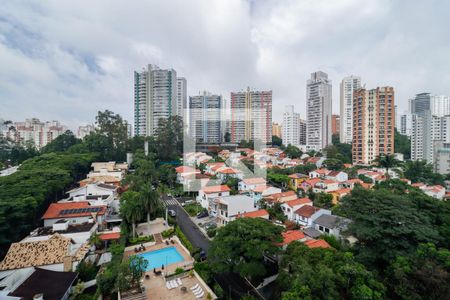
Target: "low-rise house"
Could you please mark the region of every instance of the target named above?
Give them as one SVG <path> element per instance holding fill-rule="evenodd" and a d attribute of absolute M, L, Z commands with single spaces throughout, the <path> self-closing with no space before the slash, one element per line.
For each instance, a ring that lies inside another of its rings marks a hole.
<path fill-rule="evenodd" d="M 289 177 L 290 179 L 288 184 L 290 188 L 296 191 L 300 188 L 302 182 L 309 179 L 309 176 L 300 173 L 290 174 Z"/>
<path fill-rule="evenodd" d="M 300 225 L 308 227 L 313 226 L 313 222 L 319 217 L 324 214 L 326 214 L 331 215 L 331 211 L 326 209 L 319 208 L 314 206 L 306 205 L 304 205 L 298 209 L 294 212 L 295 218 L 295 222 Z"/>
<path fill-rule="evenodd" d="M 352 190 L 349 188 L 341 188 L 335 191 L 330 192 L 331 195 L 333 196 L 332 201 L 332 202 L 334 205 L 340 202 L 343 197 L 351 193 Z"/>
<path fill-rule="evenodd" d="M 423 188 L 421 188 L 423 192 L 429 196 L 430 196 L 439 200 L 443 200 L 446 194 L 445 189 L 443 186 L 439 185 L 435 185 L 433 186 L 427 186 Z"/>
<path fill-rule="evenodd" d="M 119 187 L 121 183 L 121 179 L 118 178 L 113 176 L 105 175 L 96 175 L 89 178 L 84 179 L 78 182 L 80 186 L 84 186 L 88 184 L 98 183 L 102 183 L 110 185 L 115 185 L 113 186 Z"/>
<path fill-rule="evenodd" d="M 205 174 L 214 175 L 216 174 L 217 170 L 223 167 L 225 167 L 225 163 L 223 162 L 210 162 L 212 163 L 207 163 L 205 167 Z"/>
<path fill-rule="evenodd" d="M 124 163 L 108 162 L 95 162 L 91 164 L 91 166 L 93 170 L 89 173 L 87 174 L 87 178 L 97 179 L 97 177 L 108 176 L 114 177 L 118 179 L 119 180 L 123 180 L 124 176 L 128 169 L 128 164 Z"/>
<path fill-rule="evenodd" d="M 335 191 L 339 189 L 339 182 L 332 180 L 326 179 L 322 179 L 324 180 L 321 180 L 314 185 L 313 190 L 314 193 L 319 193 L 324 192 L 322 193 L 327 193 Z"/>
<path fill-rule="evenodd" d="M 243 174 L 240 170 L 233 168 L 229 167 L 225 167 L 220 169 L 217 171 L 217 178 L 224 182 L 229 178 L 243 179 Z"/>
<path fill-rule="evenodd" d="M 308 198 L 300 198 L 288 201 L 287 201 L 281 204 L 281 208 L 284 214 L 288 219 L 288 220 L 295 221 L 295 216 L 294 212 L 300 208 L 305 205 L 309 205 L 312 206 L 313 202 Z"/>
<path fill-rule="evenodd" d="M 0 299 L 6 300 L 21 299 L 27 300 L 30 299 L 39 299 L 39 295 L 41 295 L 41 299 L 56 300 L 68 300 L 72 287 L 75 285 L 78 274 L 75 272 L 63 272 L 50 270 L 39 268 L 30 268 L 24 271 L 16 271 L 9 274 L 4 279 L 0 280 Z"/>
<path fill-rule="evenodd" d="M 305 234 L 308 239 L 315 239 L 319 238 L 322 234 L 323 233 L 317 230 L 313 227 L 304 227 L 303 229 L 302 227 L 302 232 Z"/>
<path fill-rule="evenodd" d="M 80 245 L 75 243 L 72 239 L 68 238 L 56 233 L 48 239 L 36 241 L 12 243 L 5 257 L 1 263 L 0 261 L 0 279 L 2 273 L 9 270 L 16 270 L 33 267 L 39 267 L 50 270 L 59 271 L 70 271 L 75 270 L 79 262 L 84 259 L 89 250 L 89 245 L 87 244 Z"/>
<path fill-rule="evenodd" d="M 266 186 L 266 181 L 265 179 L 260 177 L 255 177 L 257 178 L 245 178 L 241 180 L 238 184 L 238 188 L 239 192 L 243 193 L 244 192 L 248 192 L 252 191 L 257 187 L 262 186 Z"/>
<path fill-rule="evenodd" d="M 217 217 L 217 225 L 221 226 L 225 225 L 234 220 L 238 215 L 243 214 L 257 210 L 254 205 L 253 199 L 246 195 L 233 195 L 235 196 L 218 197 L 213 201 L 214 203 L 209 208 L 210 215 Z"/>
<path fill-rule="evenodd" d="M 269 214 L 266 209 L 259 209 L 261 210 L 251 211 L 253 212 L 248 212 L 238 215 L 237 218 L 262 218 L 268 220 L 270 215 Z"/>
<path fill-rule="evenodd" d="M 327 179 L 339 182 L 344 182 L 348 180 L 348 175 L 346 172 L 340 171 L 331 171 L 324 177 Z"/>
<path fill-rule="evenodd" d="M 304 243 L 307 247 L 312 249 L 313 248 L 325 248 L 323 249 L 331 248 L 331 247 L 326 241 L 321 239 L 315 240 L 316 239 L 312 239 L 310 240 L 306 240 Z"/>
<path fill-rule="evenodd" d="M 229 196 L 230 194 L 231 189 L 226 185 L 217 185 L 213 186 L 206 186 L 199 190 L 199 194 L 197 197 L 197 202 L 200 203 L 203 208 L 208 209 L 214 199 L 218 197 L 225 196 Z"/>
<path fill-rule="evenodd" d="M 88 196 L 105 196 L 103 195 L 112 196 L 116 196 L 117 192 L 117 186 L 108 184 L 100 183 L 90 183 L 83 186 L 78 187 L 68 191 L 67 194 L 69 194 L 69 198 L 71 198 L 75 200 L 80 197 L 85 199 Z"/>
<path fill-rule="evenodd" d="M 327 158 L 321 157 L 310 157 L 305 159 L 305 164 L 315 164 L 317 168 L 321 168 L 323 163 L 326 159 Z"/>
<path fill-rule="evenodd" d="M 67 220 L 61 220 L 56 222 L 52 226 L 46 227 L 41 227 L 37 228 L 31 232 L 28 236 L 23 239 L 22 242 L 28 242 L 48 240 L 52 236 L 57 233 L 64 237 L 69 238 L 76 244 L 84 244 L 88 242 L 91 236 L 95 234 L 98 228 L 98 224 L 93 222 L 89 223 L 76 224 L 72 224 Z"/>
<path fill-rule="evenodd" d="M 314 188 L 316 183 L 320 182 L 321 180 L 321 178 L 312 178 L 314 179 L 309 179 L 304 181 L 301 183 L 299 188 L 306 192 Z"/>
<path fill-rule="evenodd" d="M 52 203 L 49 207 L 45 213 L 42 218 L 44 222 L 44 227 L 49 227 L 58 222 L 65 220 L 72 224 L 80 224 L 92 222 L 95 222 L 101 225 L 105 219 L 107 208 L 106 206 L 92 206 L 87 202 L 66 202 L 64 203 Z"/>
<path fill-rule="evenodd" d="M 264 198 L 270 206 L 276 203 L 283 203 L 288 201 L 297 199 L 298 198 L 296 193 L 293 191 L 285 191 L 287 192 L 276 193 L 278 194 L 273 194 Z"/>
<path fill-rule="evenodd" d="M 291 243 L 295 241 L 299 241 L 302 242 L 306 241 L 307 238 L 303 232 L 298 230 L 287 230 L 289 231 L 282 232 L 283 241 L 277 245 L 285 249 Z"/>
<path fill-rule="evenodd" d="M 269 197 L 273 195 L 281 193 L 281 189 L 268 185 L 261 185 L 256 187 L 251 191 L 250 192 L 250 197 L 252 197 L 255 203 L 255 204 L 260 202 L 263 198 Z"/>
<path fill-rule="evenodd" d="M 321 168 L 323 169 L 317 169 L 310 172 L 309 173 L 309 177 L 312 178 L 325 178 L 325 176 L 329 174 L 331 171 L 325 168 Z"/>
<path fill-rule="evenodd" d="M 323 233 L 332 235 L 337 238 L 342 239 L 341 232 L 346 230 L 351 221 L 348 219 L 339 216 L 323 214 L 317 218 L 313 221 L 315 229 Z"/>
<path fill-rule="evenodd" d="M 175 169 L 177 176 L 177 182 L 181 184 L 187 184 L 189 180 L 188 177 L 190 177 L 192 175 L 201 174 L 201 171 L 192 167 L 188 166 L 180 166 L 176 168 Z"/>

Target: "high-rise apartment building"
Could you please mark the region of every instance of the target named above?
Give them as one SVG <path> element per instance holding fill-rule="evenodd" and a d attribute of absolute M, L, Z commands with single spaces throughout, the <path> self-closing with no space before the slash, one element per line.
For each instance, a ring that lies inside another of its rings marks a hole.
<path fill-rule="evenodd" d="M 231 142 L 238 143 L 243 140 L 247 141 L 254 140 L 252 141 L 258 140 L 265 144 L 271 144 L 272 140 L 272 91 L 255 91 L 248 88 L 246 91 L 238 92 L 232 92 L 230 99 L 231 120 L 230 124 L 231 136 Z"/>
<path fill-rule="evenodd" d="M 352 122 L 353 114 L 353 91 L 361 88 L 361 77 L 352 75 L 344 78 L 343 79 L 340 84 L 340 143 L 352 143 L 352 132 L 353 120 Z"/>
<path fill-rule="evenodd" d="M 400 133 L 400 134 L 405 135 L 409 137 L 411 137 L 412 131 L 412 125 L 413 115 L 409 113 L 407 113 L 400 116 L 400 128 L 398 129 Z"/>
<path fill-rule="evenodd" d="M 135 121 L 134 130 L 136 136 L 150 136 L 154 135 L 160 120 L 165 119 L 178 114 L 177 81 L 177 74 L 175 70 L 171 69 L 161 69 L 155 65 L 149 64 L 146 69 L 134 73 L 134 117 Z"/>
<path fill-rule="evenodd" d="M 434 146 L 434 157 L 433 162 L 434 170 L 435 172 L 443 175 L 448 174 L 450 174 L 450 143 L 445 143 L 445 142 L 441 140 L 439 141 L 435 141 Z"/>
<path fill-rule="evenodd" d="M 3 136 L 16 142 L 23 144 L 30 142 L 38 149 L 42 148 L 59 136 L 67 131 L 67 127 L 63 125 L 58 121 L 52 121 L 42 122 L 36 118 L 27 119 L 23 122 L 15 122 L 9 127 L 3 131 Z"/>
<path fill-rule="evenodd" d="M 273 122 L 272 125 L 272 136 L 276 136 L 280 138 L 282 138 L 282 125 L 281 125 L 277 123 Z"/>
<path fill-rule="evenodd" d="M 299 121 L 300 127 L 300 145 L 306 145 L 307 141 L 307 124 L 305 120 L 304 119 L 300 119 Z"/>
<path fill-rule="evenodd" d="M 380 87 L 371 90 L 361 89 L 355 90 L 353 94 L 353 127 L 352 154 L 354 163 L 370 164 L 381 154 L 394 154 L 394 148 L 395 112 L 394 91 L 393 87 Z"/>
<path fill-rule="evenodd" d="M 340 120 L 340 116 L 338 115 L 332 115 L 332 135 L 339 134 L 340 134 L 340 125 L 341 121 Z"/>
<path fill-rule="evenodd" d="M 300 114 L 294 112 L 294 105 L 287 105 L 283 114 L 283 123 L 282 127 L 283 133 L 282 132 L 283 140 L 283 144 L 287 146 L 288 145 L 292 145 L 296 146 L 300 145 Z"/>
<path fill-rule="evenodd" d="M 189 97 L 189 111 L 190 115 L 189 120 L 189 125 L 190 129 L 189 132 L 193 139 L 195 139 L 196 143 L 222 143 L 225 132 L 224 127 L 225 124 L 223 118 L 223 100 L 221 95 L 214 95 L 205 91 L 203 94 Z"/>
<path fill-rule="evenodd" d="M 420 93 L 413 98 L 409 100 L 410 110 L 411 114 L 421 114 L 429 112 L 433 115 L 440 117 L 450 114 L 450 97 L 443 95 L 433 95 L 429 93 Z"/>
<path fill-rule="evenodd" d="M 423 160 L 424 158 L 424 132 L 423 134 L 424 126 L 424 118 L 416 114 L 411 114 L 411 134 L 410 138 L 411 142 L 411 160 Z"/>
<path fill-rule="evenodd" d="M 92 124 L 86 124 L 88 125 L 79 126 L 77 130 L 77 138 L 82 139 L 91 133 L 95 131 L 95 126 Z"/>
<path fill-rule="evenodd" d="M 328 75 L 321 71 L 311 73 L 311 77 L 307 82 L 307 145 L 314 146 L 318 149 L 323 149 L 329 144 L 331 144 L 331 126 L 332 104 L 332 87 L 331 80 L 328 79 Z"/>
<path fill-rule="evenodd" d="M 178 77 L 177 80 L 177 115 L 183 117 L 184 115 L 183 109 L 187 109 L 187 82 L 185 78 L 183 77 Z"/>

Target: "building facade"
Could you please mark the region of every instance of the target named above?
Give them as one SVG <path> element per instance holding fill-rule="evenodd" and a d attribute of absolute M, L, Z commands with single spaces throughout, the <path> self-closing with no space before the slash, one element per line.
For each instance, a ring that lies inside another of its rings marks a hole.
<path fill-rule="evenodd" d="M 331 143 L 331 126 L 332 104 L 332 87 L 331 80 L 328 79 L 328 75 L 321 71 L 311 73 L 311 77 L 307 82 L 307 144 L 314 146 L 318 149 L 322 149 Z"/>
<path fill-rule="evenodd" d="M 339 134 L 340 134 L 340 116 L 338 115 L 332 115 L 332 135 Z"/>
<path fill-rule="evenodd" d="M 242 141 L 258 140 L 265 144 L 271 144 L 272 140 L 272 91 L 257 91 L 248 89 L 241 92 L 232 92 L 230 99 L 231 120 L 230 125 L 232 143 L 238 143 Z"/>
<path fill-rule="evenodd" d="M 412 123 L 413 115 L 409 113 L 407 113 L 400 116 L 400 126 L 399 130 L 400 134 L 405 135 L 409 137 L 411 137 L 412 131 Z"/>
<path fill-rule="evenodd" d="M 187 83 L 186 78 L 182 77 L 178 77 L 177 80 L 177 115 L 183 118 L 184 114 L 183 110 L 187 108 L 188 104 L 187 103 Z"/>
<path fill-rule="evenodd" d="M 443 175 L 450 174 L 450 143 L 448 142 L 444 142 L 443 140 L 439 140 L 434 142 L 434 157 L 433 162 L 434 170 L 435 172 Z"/>
<path fill-rule="evenodd" d="M 95 126 L 92 124 L 86 124 L 88 125 L 79 126 L 77 130 L 77 138 L 82 139 L 91 133 L 95 131 Z"/>
<path fill-rule="evenodd" d="M 394 154 L 395 111 L 394 89 L 391 87 L 380 87 L 371 90 L 361 89 L 355 90 L 353 94 L 353 126 L 352 155 L 354 163 L 369 164 L 373 162 L 380 154 Z"/>
<path fill-rule="evenodd" d="M 189 97 L 189 128 L 190 128 L 189 132 L 192 138 L 195 139 L 196 143 L 222 143 L 225 132 L 224 125 L 222 116 L 223 112 L 223 100 L 221 95 L 214 95 L 205 91 L 203 94 Z"/>
<path fill-rule="evenodd" d="M 340 143 L 351 143 L 353 131 L 352 132 L 353 120 L 352 122 L 353 114 L 353 91 L 361 88 L 361 77 L 352 75 L 344 78 L 343 79 L 340 84 Z"/>
<path fill-rule="evenodd" d="M 149 64 L 146 69 L 134 73 L 134 132 L 136 136 L 150 136 L 154 135 L 161 119 L 168 119 L 169 117 L 177 115 L 178 111 L 177 82 L 177 72 L 173 69 L 161 69 L 155 65 Z"/>
<path fill-rule="evenodd" d="M 30 118 L 32 119 L 27 119 L 23 122 L 15 122 L 13 123 L 3 131 L 3 136 L 9 139 L 22 144 L 31 143 L 38 149 L 42 148 L 59 136 L 67 131 L 67 127 L 63 125 L 58 121 L 52 121 L 42 122 L 36 118 Z"/>
<path fill-rule="evenodd" d="M 274 136 L 278 136 L 276 137 L 282 138 L 282 125 L 281 125 L 277 123 L 273 122 L 272 125 L 272 135 Z"/>
<path fill-rule="evenodd" d="M 292 145 L 296 146 L 300 145 L 300 114 L 294 112 L 294 105 L 287 105 L 283 114 L 283 126 L 282 124 L 283 132 L 283 144 L 287 146 L 288 145 Z"/>
<path fill-rule="evenodd" d="M 306 145 L 307 139 L 307 124 L 305 120 L 304 119 L 300 119 L 299 121 L 300 127 L 300 145 Z"/>

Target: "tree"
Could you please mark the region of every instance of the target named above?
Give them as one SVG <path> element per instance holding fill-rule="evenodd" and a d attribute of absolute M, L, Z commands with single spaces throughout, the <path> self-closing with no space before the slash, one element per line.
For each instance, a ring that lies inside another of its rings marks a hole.
<path fill-rule="evenodd" d="M 180 116 L 173 116 L 166 119 L 161 118 L 159 121 L 158 126 L 156 130 L 156 136 L 155 140 L 156 144 L 156 149 L 158 154 L 158 158 L 162 161 L 171 161 L 176 160 L 182 155 L 183 149 L 183 122 Z"/>
<path fill-rule="evenodd" d="M 122 161 L 125 159 L 126 149 L 127 140 L 128 140 L 127 124 L 122 118 L 119 114 L 114 114 L 112 111 L 106 110 L 103 112 L 99 111 L 96 117 L 96 135 L 91 133 L 88 137 L 90 143 L 93 137 L 99 138 L 99 135 L 105 137 L 102 141 L 109 151 L 107 151 L 108 156 L 109 160 L 117 160 Z"/>
<path fill-rule="evenodd" d="M 404 155 L 404 159 L 410 159 L 411 155 L 411 143 L 409 138 L 405 135 L 400 134 L 397 130 L 398 129 L 395 129 L 394 138 L 394 148 L 397 153 L 400 153 Z"/>
<path fill-rule="evenodd" d="M 148 261 L 142 257 L 140 256 L 132 256 L 127 260 L 127 265 L 130 269 L 131 277 L 131 282 L 135 285 L 133 286 L 137 286 L 139 285 L 139 281 L 143 275 L 146 270 L 148 265 Z"/>
<path fill-rule="evenodd" d="M 225 132 L 224 137 L 224 141 L 226 142 L 230 142 L 231 140 L 231 136 L 230 132 L 226 131 L 228 132 Z"/>
<path fill-rule="evenodd" d="M 252 278 L 252 277 L 265 275 L 267 272 L 264 262 L 264 255 L 273 255 L 279 252 L 279 248 L 275 244 L 282 241 L 281 233 L 282 228 L 263 219 L 259 218 L 240 218 L 229 223 L 225 226 L 219 229 L 216 236 L 212 242 L 209 251 L 209 259 L 211 268 L 215 272 L 234 272 L 246 277 Z"/>
<path fill-rule="evenodd" d="M 303 153 L 302 152 L 298 147 L 289 144 L 284 151 L 284 154 L 293 159 L 301 157 Z"/>
<path fill-rule="evenodd" d="M 330 209 L 333 205 L 332 201 L 333 197 L 331 194 L 320 192 L 322 193 L 318 193 L 314 194 L 314 201 L 312 202 L 315 204 L 313 205 L 321 208 Z"/>
<path fill-rule="evenodd" d="M 444 177 L 440 174 L 434 173 L 432 165 L 427 163 L 426 161 L 414 161 L 408 160 L 404 165 L 404 176 L 409 179 L 413 183 L 422 182 L 428 184 L 437 184 L 444 185 Z"/>
<path fill-rule="evenodd" d="M 401 163 L 395 157 L 395 155 L 391 154 L 380 154 L 375 161 L 378 165 L 378 166 L 383 168 L 386 169 L 386 178 L 390 179 L 389 178 L 389 169 L 399 165 Z"/>
<path fill-rule="evenodd" d="M 282 146 L 282 139 L 280 137 L 276 136 L 272 136 L 272 145 L 275 146 L 280 146 L 278 147 Z"/>
<path fill-rule="evenodd" d="M 432 242 L 436 243 L 445 240 L 440 231 L 441 226 L 447 227 L 450 222 L 445 215 L 448 211 L 447 205 L 431 198 L 419 191 L 411 191 L 409 194 L 383 188 L 372 190 L 366 190 L 357 186 L 351 194 L 341 200 L 340 212 L 353 221 L 349 226 L 349 232 L 359 240 L 356 246 L 358 259 L 368 265 L 383 268 L 396 257 L 410 254 L 420 243 Z"/>
<path fill-rule="evenodd" d="M 136 238 L 136 223 L 143 219 L 144 210 L 145 211 L 141 201 L 140 200 L 140 193 L 133 191 L 128 191 L 122 194 L 121 201 L 120 214 L 127 223 L 132 225 L 132 236 Z"/>
<path fill-rule="evenodd" d="M 343 169 L 343 163 L 341 160 L 333 158 L 328 158 L 323 162 L 323 166 L 330 170 L 339 171 Z"/>
<path fill-rule="evenodd" d="M 351 253 L 338 251 L 333 249 L 324 249 L 318 248 L 310 249 L 300 242 L 293 242 L 287 248 L 281 262 L 281 269 L 278 281 L 282 290 L 281 299 L 285 300 L 298 299 L 384 299 L 385 289 L 382 283 L 378 282 L 373 274 L 369 271 L 361 264 L 357 262 Z"/>
<path fill-rule="evenodd" d="M 155 215 L 160 205 L 160 201 L 159 200 L 160 196 L 158 192 L 155 190 L 153 190 L 151 185 L 150 184 L 146 184 L 141 187 L 140 192 L 140 201 L 141 201 L 146 213 L 147 213 L 147 218 L 148 226 L 150 226 L 150 220 L 152 215 Z"/>
<path fill-rule="evenodd" d="M 69 130 L 66 131 L 66 132 L 61 135 L 57 137 L 51 142 L 44 147 L 43 147 L 42 151 L 43 153 L 54 152 L 64 152 L 68 150 L 71 147 L 81 142 L 81 140 L 77 139 L 73 133 Z"/>

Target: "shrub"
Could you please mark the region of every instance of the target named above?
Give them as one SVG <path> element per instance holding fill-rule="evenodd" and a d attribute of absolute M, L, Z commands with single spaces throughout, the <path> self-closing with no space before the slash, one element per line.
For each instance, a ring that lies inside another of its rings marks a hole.
<path fill-rule="evenodd" d="M 183 273 L 184 271 L 184 269 L 179 267 L 177 267 L 175 271 L 175 275 L 178 275 Z"/>
<path fill-rule="evenodd" d="M 175 231 L 175 229 L 174 228 L 170 228 L 170 229 L 163 231 L 161 234 L 163 238 L 168 238 L 174 235 Z"/>
<path fill-rule="evenodd" d="M 130 245 L 134 245 L 143 243 L 150 242 L 154 241 L 154 237 L 152 236 L 140 236 L 138 237 L 129 239 L 129 243 Z"/>
<path fill-rule="evenodd" d="M 180 240 L 182 244 L 186 247 L 191 254 L 193 253 L 194 249 L 193 245 L 190 242 L 184 234 L 180 229 L 181 228 L 177 227 L 176 226 L 175 233 Z"/>
<path fill-rule="evenodd" d="M 78 264 L 78 265 L 76 269 L 79 274 L 79 279 L 84 282 L 90 281 L 96 277 L 98 270 L 98 268 L 93 264 L 88 262 L 82 261 Z"/>
<path fill-rule="evenodd" d="M 207 230 L 207 233 L 208 237 L 212 238 L 216 235 L 217 231 L 217 228 L 211 228 Z"/>

